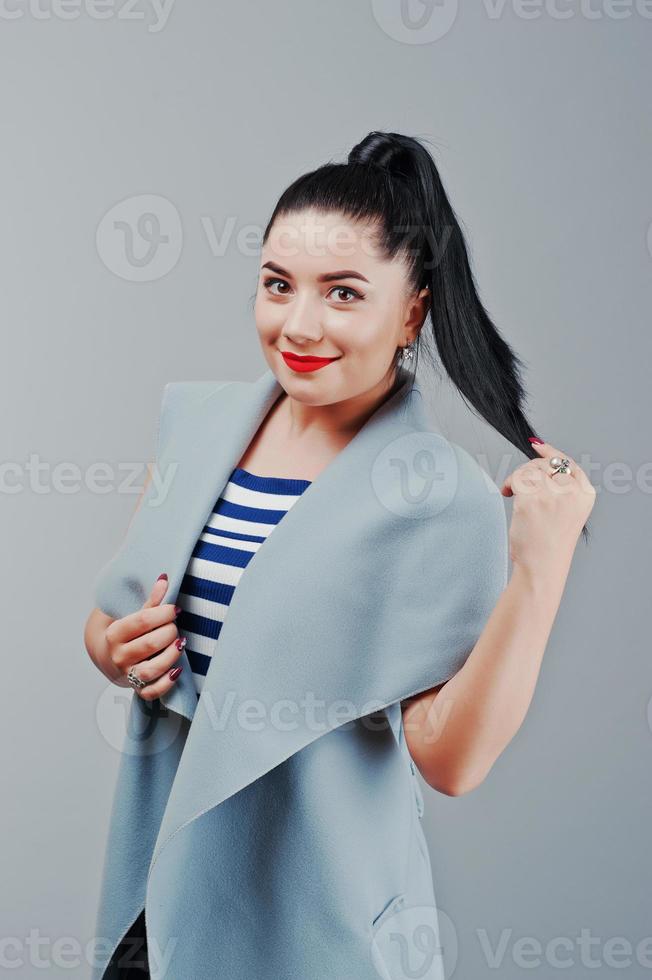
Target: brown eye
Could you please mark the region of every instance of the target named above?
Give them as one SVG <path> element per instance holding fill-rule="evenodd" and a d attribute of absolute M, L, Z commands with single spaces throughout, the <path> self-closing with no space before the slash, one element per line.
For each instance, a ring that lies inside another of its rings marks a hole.
<path fill-rule="evenodd" d="M 265 279 L 264 283 L 265 287 L 271 292 L 270 286 L 277 284 L 284 286 L 290 286 L 285 280 L 273 278 Z M 285 293 L 276 293 L 272 292 L 272 295 L 285 295 Z"/>
<path fill-rule="evenodd" d="M 348 287 L 343 287 L 333 287 L 333 292 L 341 294 L 343 293 L 348 294 L 354 298 L 358 298 L 363 299 L 362 295 L 355 290 Z M 338 299 L 346 304 L 350 304 L 350 301 L 339 296 Z"/>

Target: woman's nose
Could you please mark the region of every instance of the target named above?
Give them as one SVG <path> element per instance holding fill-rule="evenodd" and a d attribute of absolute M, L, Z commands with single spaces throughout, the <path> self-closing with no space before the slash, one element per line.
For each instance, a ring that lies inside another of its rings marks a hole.
<path fill-rule="evenodd" d="M 323 330 L 318 313 L 310 303 L 302 303 L 292 307 L 288 312 L 282 328 L 282 335 L 291 341 L 319 341 L 323 335 Z"/>

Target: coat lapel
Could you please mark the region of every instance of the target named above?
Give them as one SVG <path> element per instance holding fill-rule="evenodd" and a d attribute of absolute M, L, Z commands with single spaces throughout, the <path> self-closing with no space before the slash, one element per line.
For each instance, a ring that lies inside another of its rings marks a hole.
<path fill-rule="evenodd" d="M 193 419 L 194 431 L 180 429 L 163 451 L 159 465 L 179 465 L 171 484 L 170 495 L 154 518 L 156 525 L 156 550 L 153 559 L 155 565 L 168 571 L 169 585 L 162 602 L 176 602 L 176 598 L 195 544 L 210 516 L 220 492 L 270 409 L 283 390 L 271 371 L 267 371 L 252 385 L 233 383 L 216 390 L 201 403 Z M 183 651 L 178 662 L 185 668 L 174 687 L 160 699 L 165 706 L 192 720 L 196 708 L 197 696 L 187 655 Z M 141 529 L 149 538 L 152 529 L 143 525 Z"/>

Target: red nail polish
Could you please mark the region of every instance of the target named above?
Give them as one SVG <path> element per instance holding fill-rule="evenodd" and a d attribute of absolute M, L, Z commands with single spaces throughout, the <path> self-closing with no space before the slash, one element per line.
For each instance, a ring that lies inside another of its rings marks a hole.
<path fill-rule="evenodd" d="M 168 577 L 166 573 L 162 573 L 162 574 L 158 576 L 157 581 L 163 579 L 167 580 L 168 578 Z"/>
<path fill-rule="evenodd" d="M 176 679 L 182 671 L 184 667 L 180 666 L 173 669 L 169 671 L 169 676 L 171 680 L 176 680 Z"/>
<path fill-rule="evenodd" d="M 175 616 L 178 616 L 182 611 L 182 607 L 176 606 L 175 607 Z"/>
<path fill-rule="evenodd" d="M 528 437 L 528 441 L 535 444 L 544 444 L 543 440 L 541 440 L 535 437 Z"/>
<path fill-rule="evenodd" d="M 185 646 L 187 641 L 187 640 L 186 636 L 182 638 L 177 638 L 175 641 L 175 645 L 179 651 L 182 651 Z"/>

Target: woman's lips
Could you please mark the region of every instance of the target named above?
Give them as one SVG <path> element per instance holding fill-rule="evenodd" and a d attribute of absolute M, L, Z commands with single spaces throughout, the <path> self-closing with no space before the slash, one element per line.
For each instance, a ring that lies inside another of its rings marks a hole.
<path fill-rule="evenodd" d="M 309 355 L 297 355 L 290 352 L 281 352 L 286 364 L 293 370 L 300 372 L 307 372 L 317 370 L 329 364 L 338 359 L 337 357 L 329 358 L 320 357 Z"/>

